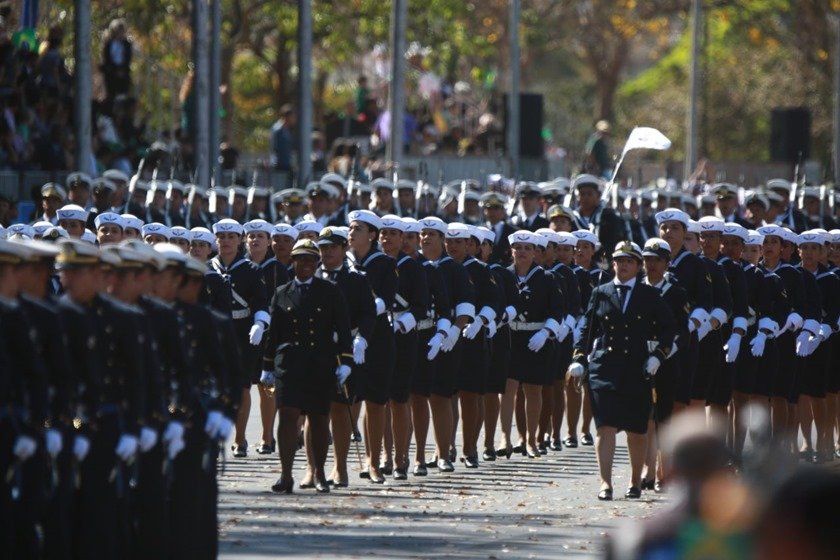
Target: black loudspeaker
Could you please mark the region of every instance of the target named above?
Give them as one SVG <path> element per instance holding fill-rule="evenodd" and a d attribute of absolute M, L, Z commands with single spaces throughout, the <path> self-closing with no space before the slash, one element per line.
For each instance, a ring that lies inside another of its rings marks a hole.
<path fill-rule="evenodd" d="M 778 108 L 771 111 L 771 142 L 770 149 L 772 161 L 794 163 L 798 162 L 801 156 L 803 161 L 809 158 L 811 141 L 811 115 L 810 110 L 803 108 Z"/>
<path fill-rule="evenodd" d="M 542 136 L 543 118 L 543 98 L 542 94 L 520 93 L 520 114 L 519 155 L 525 157 L 541 158 L 544 154 L 544 149 Z M 505 117 L 505 138 L 506 140 L 509 120 L 507 112 L 508 102 L 508 97 L 506 93 L 504 97 Z"/>

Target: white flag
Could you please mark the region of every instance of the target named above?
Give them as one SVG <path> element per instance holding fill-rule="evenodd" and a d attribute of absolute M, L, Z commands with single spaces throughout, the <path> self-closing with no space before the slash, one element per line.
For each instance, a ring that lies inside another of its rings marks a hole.
<path fill-rule="evenodd" d="M 658 130 L 650 127 L 635 127 L 632 131 L 626 143 L 622 152 L 622 157 L 631 150 L 643 148 L 646 149 L 665 150 L 671 147 L 671 141 Z"/>

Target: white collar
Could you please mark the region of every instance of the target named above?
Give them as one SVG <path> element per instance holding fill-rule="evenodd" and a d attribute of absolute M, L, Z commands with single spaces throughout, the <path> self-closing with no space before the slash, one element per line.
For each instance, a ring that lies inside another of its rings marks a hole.
<path fill-rule="evenodd" d="M 307 285 L 311 285 L 312 283 L 312 279 L 311 277 L 306 281 L 301 281 L 298 279 L 296 277 L 294 281 L 296 286 Z"/>
<path fill-rule="evenodd" d="M 623 285 L 628 287 L 632 290 L 635 287 L 636 279 L 635 277 L 629 280 L 625 283 L 620 282 L 617 277 L 613 279 L 613 283 L 617 286 L 619 286 Z"/>
<path fill-rule="evenodd" d="M 660 288 L 665 284 L 666 280 L 666 279 L 663 275 L 663 278 L 656 284 L 651 284 L 649 278 L 647 277 L 644 278 L 644 283 L 651 286 L 656 288 Z"/>

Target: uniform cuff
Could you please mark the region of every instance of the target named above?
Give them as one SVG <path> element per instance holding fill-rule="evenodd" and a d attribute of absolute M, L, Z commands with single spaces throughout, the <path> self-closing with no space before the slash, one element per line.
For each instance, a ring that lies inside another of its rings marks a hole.
<path fill-rule="evenodd" d="M 702 308 L 695 308 L 692 312 L 689 318 L 691 319 L 695 319 L 702 323 L 708 318 L 709 314 Z"/>
<path fill-rule="evenodd" d="M 496 316 L 496 312 L 492 308 L 488 306 L 484 306 L 479 313 L 479 316 L 483 317 L 487 320 L 488 324 L 495 321 Z"/>
<path fill-rule="evenodd" d="M 507 316 L 507 321 L 508 323 L 515 320 L 516 319 L 517 311 L 515 307 L 513 306 L 508 306 L 505 308 L 505 312 Z M 840 321 L 837 322 L 840 323 Z"/>
<path fill-rule="evenodd" d="M 574 318 L 571 314 L 568 314 L 565 319 L 564 322 L 568 327 L 570 331 L 575 329 L 576 327 L 576 322 Z"/>
<path fill-rule="evenodd" d="M 799 314 L 795 312 L 791 312 L 787 318 L 787 322 L 791 323 L 795 326 L 793 330 L 797 330 L 803 326 L 803 318 Z"/>
<path fill-rule="evenodd" d="M 463 316 L 467 316 L 470 318 L 475 318 L 475 308 L 473 303 L 458 303 L 455 308 L 455 317 Z"/>
<path fill-rule="evenodd" d="M 759 330 L 766 329 L 771 331 L 772 335 L 774 335 L 778 332 L 779 328 L 778 324 L 770 318 L 765 317 L 758 321 L 758 326 Z"/>
<path fill-rule="evenodd" d="M 398 321 L 403 327 L 406 332 L 410 332 L 417 324 L 416 320 L 411 312 L 404 312 L 399 316 Z"/>
<path fill-rule="evenodd" d="M 733 329 L 740 328 L 746 332 L 748 329 L 748 323 L 745 317 L 734 317 L 732 324 Z"/>
<path fill-rule="evenodd" d="M 259 310 L 254 315 L 254 321 L 261 321 L 265 323 L 266 327 L 270 326 L 271 322 L 271 318 L 270 314 L 265 311 Z"/>
<path fill-rule="evenodd" d="M 715 308 L 709 313 L 709 317 L 715 319 L 722 325 L 727 322 L 728 317 L 725 311 L 719 308 Z"/>
<path fill-rule="evenodd" d="M 560 324 L 553 318 L 550 318 L 545 321 L 544 328 L 548 329 L 552 334 L 554 338 L 559 337 L 560 328 L 561 328 Z"/>
<path fill-rule="evenodd" d="M 451 322 L 447 319 L 443 318 L 440 318 L 437 322 L 436 326 L 436 330 L 441 331 L 448 331 L 451 326 Z"/>
<path fill-rule="evenodd" d="M 804 322 L 802 329 L 807 330 L 814 334 L 818 333 L 820 328 L 820 324 L 815 320 L 809 319 Z"/>
<path fill-rule="evenodd" d="M 376 312 L 377 316 L 382 314 L 386 312 L 386 307 L 385 303 L 383 299 L 376 297 L 375 300 Z"/>

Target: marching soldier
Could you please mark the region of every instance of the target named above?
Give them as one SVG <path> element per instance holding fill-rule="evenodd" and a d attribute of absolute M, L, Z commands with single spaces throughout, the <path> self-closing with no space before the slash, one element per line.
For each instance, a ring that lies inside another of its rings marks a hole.
<path fill-rule="evenodd" d="M 515 190 L 520 212 L 512 218 L 511 222 L 515 228 L 528 230 L 533 232 L 541 228 L 545 228 L 549 226 L 547 219 L 541 215 L 541 210 L 540 199 L 542 192 L 535 183 L 527 182 L 523 182 L 518 184 Z"/>
<path fill-rule="evenodd" d="M 790 203 L 790 198 L 793 187 L 792 183 L 784 179 L 771 179 L 766 184 L 766 189 L 768 193 L 773 193 L 775 196 L 771 198 L 771 202 L 774 207 L 774 220 L 767 219 L 768 223 L 785 227 L 797 234 L 807 230 L 807 222 L 803 213 Z"/>
<path fill-rule="evenodd" d="M 480 207 L 483 209 L 484 219 L 484 225 L 492 231 L 496 240 L 493 244 L 493 250 L 490 261 L 506 266 L 510 264 L 511 258 L 510 248 L 507 242 L 507 237 L 517 230 L 507 221 L 506 210 L 508 202 L 507 197 L 501 193 L 489 192 L 482 195 L 479 202 Z"/>
<path fill-rule="evenodd" d="M 575 212 L 576 229 L 591 230 L 605 247 L 612 247 L 624 237 L 626 232 L 624 221 L 612 208 L 605 206 L 600 199 L 603 186 L 603 181 L 597 177 L 587 174 L 580 174 L 572 180 L 572 187 L 577 196 L 577 208 Z"/>
<path fill-rule="evenodd" d="M 274 225 L 271 235 L 271 248 L 278 263 L 283 266 L 289 279 L 293 278 L 294 273 L 293 264 L 291 257 L 291 251 L 298 237 L 299 233 L 296 227 L 282 223 Z"/>

